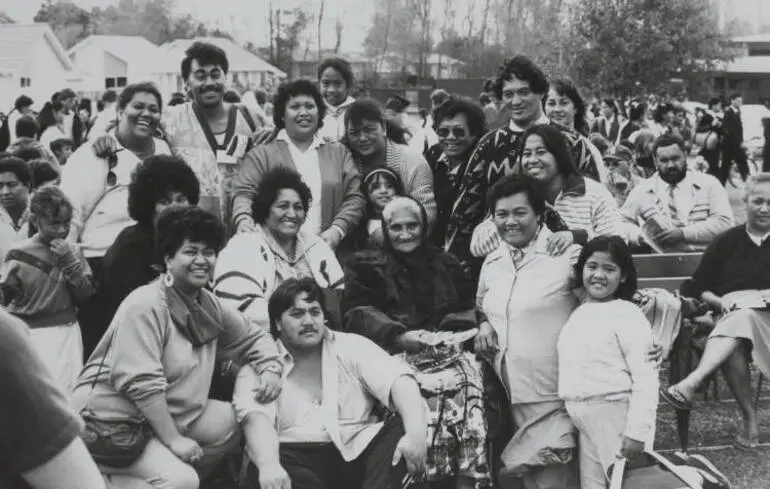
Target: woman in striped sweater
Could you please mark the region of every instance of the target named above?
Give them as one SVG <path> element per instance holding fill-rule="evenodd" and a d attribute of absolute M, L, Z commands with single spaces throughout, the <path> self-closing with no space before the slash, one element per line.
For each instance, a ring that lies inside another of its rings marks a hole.
<path fill-rule="evenodd" d="M 527 178 L 531 179 L 546 199 L 548 205 L 557 212 L 569 229 L 565 231 L 557 230 L 549 240 L 548 248 L 551 253 L 560 254 L 572 244 L 584 245 L 590 238 L 600 235 L 625 235 L 619 211 L 616 202 L 610 193 L 601 183 L 579 175 L 574 164 L 565 139 L 559 130 L 549 125 L 537 125 L 527 130 L 523 145 L 520 170 Z M 500 238 L 492 221 L 487 219 L 475 228 L 470 247 L 472 254 L 478 257 L 485 256 L 496 248 L 500 242 Z"/>

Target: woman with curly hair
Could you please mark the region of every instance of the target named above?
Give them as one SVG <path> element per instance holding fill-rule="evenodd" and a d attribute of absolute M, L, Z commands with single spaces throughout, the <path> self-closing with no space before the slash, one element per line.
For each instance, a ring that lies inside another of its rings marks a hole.
<path fill-rule="evenodd" d="M 312 204 L 312 192 L 298 172 L 286 168 L 278 167 L 266 173 L 259 182 L 251 213 L 256 224 L 255 232 L 236 234 L 223 249 L 214 272 L 214 292 L 220 300 L 245 313 L 253 323 L 259 325 L 267 331 L 269 327 L 267 303 L 274 290 L 287 279 L 312 277 L 323 291 L 341 289 L 343 284 L 343 272 L 334 252 L 326 242 L 316 235 L 306 232 L 303 227 Z M 326 299 L 332 315 L 338 311 L 337 301 Z"/>
<path fill-rule="evenodd" d="M 254 212 L 254 202 L 259 199 L 260 183 L 268 172 L 276 168 L 287 168 L 299 173 L 302 178 L 310 187 L 315 199 L 308 208 L 303 227 L 308 234 L 319 235 L 332 249 L 336 249 L 338 245 L 359 222 L 363 214 L 365 203 L 360 189 L 361 183 L 358 169 L 349 150 L 340 143 L 326 141 L 317 133 L 323 125 L 326 107 L 323 97 L 315 84 L 307 79 L 286 82 L 279 86 L 275 101 L 274 123 L 279 132 L 272 142 L 254 147 L 241 161 L 234 184 L 232 222 L 238 232 L 250 232 L 257 228 Z"/>
<path fill-rule="evenodd" d="M 129 186 L 128 213 L 137 223 L 124 229 L 118 236 L 103 258 L 102 263 L 104 272 L 99 281 L 96 294 L 85 309 L 81 311 L 81 323 L 85 324 L 84 343 L 86 359 L 97 344 L 112 319 L 120 304 L 133 290 L 154 280 L 159 274 L 157 265 L 159 260 L 155 252 L 155 223 L 160 213 L 169 206 L 198 205 L 200 191 L 199 183 L 193 171 L 181 158 L 165 155 L 157 155 L 147 159 L 138 168 Z"/>

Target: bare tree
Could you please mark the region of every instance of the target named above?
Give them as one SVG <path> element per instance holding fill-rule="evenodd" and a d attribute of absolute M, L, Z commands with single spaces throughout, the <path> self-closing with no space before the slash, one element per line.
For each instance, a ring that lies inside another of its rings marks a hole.
<path fill-rule="evenodd" d="M 317 38 L 318 60 L 320 61 L 322 58 L 322 23 L 324 14 L 325 4 L 325 0 L 320 0 L 320 4 L 317 19 Z"/>
<path fill-rule="evenodd" d="M 335 54 L 339 54 L 340 49 L 342 40 L 343 26 L 342 20 L 340 14 L 338 14 L 335 24 L 335 34 L 336 40 L 334 50 Z"/>

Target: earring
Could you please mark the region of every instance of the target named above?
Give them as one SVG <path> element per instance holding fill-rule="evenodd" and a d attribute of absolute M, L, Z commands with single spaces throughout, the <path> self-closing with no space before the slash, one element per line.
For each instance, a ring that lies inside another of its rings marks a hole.
<path fill-rule="evenodd" d="M 173 276 L 168 270 L 164 275 L 163 281 L 164 285 L 168 288 L 172 287 L 174 284 L 174 280 Z"/>

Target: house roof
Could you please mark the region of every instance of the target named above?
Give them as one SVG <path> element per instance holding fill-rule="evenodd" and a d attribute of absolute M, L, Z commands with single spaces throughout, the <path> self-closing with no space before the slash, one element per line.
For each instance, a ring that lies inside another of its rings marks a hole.
<path fill-rule="evenodd" d="M 721 71 L 728 73 L 745 73 L 770 74 L 770 56 L 746 56 L 733 59 L 721 67 Z"/>
<path fill-rule="evenodd" d="M 439 61 L 443 66 L 452 65 L 460 65 L 465 64 L 459 60 L 446 55 L 442 55 L 437 53 L 432 53 L 426 57 L 426 62 L 429 64 L 439 64 Z"/>
<path fill-rule="evenodd" d="M 751 35 L 738 37 L 731 39 L 735 43 L 770 43 L 770 34 L 755 34 L 757 35 Z"/>
<path fill-rule="evenodd" d="M 48 25 L 43 23 L 33 24 L 0 24 L 0 74 L 14 74 L 23 68 L 33 52 L 35 45 L 41 37 L 45 38 L 60 61 L 70 71 L 75 71 L 74 67 L 60 42 L 53 33 Z"/>
<path fill-rule="evenodd" d="M 128 64 L 146 64 L 159 56 L 157 46 L 141 36 L 123 36 L 91 35 L 68 50 L 67 54 L 71 56 L 75 55 L 78 51 L 87 46 L 95 44 L 99 46 L 104 50 Z"/>
<path fill-rule="evenodd" d="M 224 50 L 227 55 L 231 71 L 244 72 L 268 72 L 279 77 L 287 77 L 286 73 L 258 57 L 230 39 L 210 37 L 200 37 L 193 39 L 178 39 L 160 46 L 165 58 L 158 65 L 158 72 L 177 72 L 185 50 L 197 41 L 213 44 Z"/>

